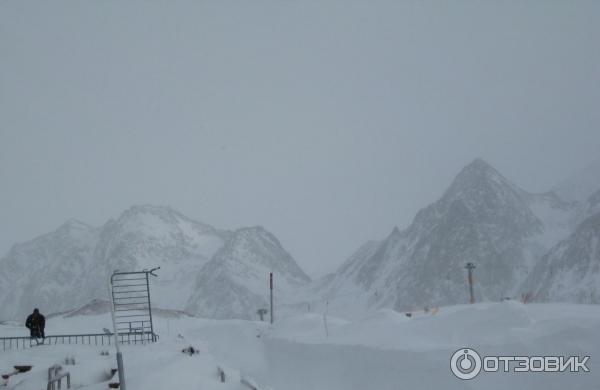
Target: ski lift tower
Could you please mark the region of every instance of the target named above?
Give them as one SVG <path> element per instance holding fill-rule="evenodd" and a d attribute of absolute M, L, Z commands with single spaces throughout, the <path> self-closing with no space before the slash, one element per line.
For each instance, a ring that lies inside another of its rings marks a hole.
<path fill-rule="evenodd" d="M 123 362 L 119 344 L 124 343 L 152 342 L 156 341 L 157 336 L 154 332 L 152 317 L 149 282 L 149 275 L 157 276 L 154 272 L 161 268 L 157 267 L 150 270 L 127 272 L 114 271 L 110 279 L 111 311 L 118 369 L 120 388 L 126 390 Z"/>

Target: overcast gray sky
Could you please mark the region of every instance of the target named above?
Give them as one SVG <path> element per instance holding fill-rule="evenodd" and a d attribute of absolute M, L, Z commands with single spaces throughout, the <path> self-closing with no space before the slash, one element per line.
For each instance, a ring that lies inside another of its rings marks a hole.
<path fill-rule="evenodd" d="M 480 155 L 527 191 L 543 191 L 599 156 L 600 144 L 600 1 L 411 1 L 369 2 L 335 1 L 87 2 L 1 1 L 0 6 L 0 256 L 13 244 L 52 230 L 71 217 L 99 226 L 135 203 L 167 204 L 198 220 L 224 228 L 261 224 L 277 235 L 300 264 L 313 276 L 331 270 L 367 239 L 382 239 L 394 226 L 407 226 L 418 209 L 437 199 L 461 167 Z"/>

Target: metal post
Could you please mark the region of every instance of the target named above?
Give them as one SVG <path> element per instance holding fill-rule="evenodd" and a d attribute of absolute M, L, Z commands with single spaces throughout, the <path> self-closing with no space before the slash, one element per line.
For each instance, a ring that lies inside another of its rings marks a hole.
<path fill-rule="evenodd" d="M 271 271 L 270 276 L 270 322 L 272 325 L 274 321 L 273 304 L 273 274 Z"/>
<path fill-rule="evenodd" d="M 149 316 L 150 318 L 150 328 L 151 330 L 150 341 L 154 342 L 154 334 L 153 327 L 152 314 L 151 307 L 150 292 L 148 276 L 148 273 L 145 274 L 146 280 L 147 296 Z M 144 327 L 143 321 L 142 323 L 142 331 L 143 333 L 144 331 L 143 327 Z M 142 339 L 144 336 L 142 332 Z M 150 273 L 152 272 L 151 270 Z"/>
<path fill-rule="evenodd" d="M 115 339 L 115 343 L 117 363 L 118 374 L 119 380 L 119 388 L 122 390 L 126 390 L 126 386 L 124 368 L 122 354 L 120 350 L 115 317 L 114 292 L 112 288 L 112 275 L 109 286 L 111 294 L 111 314 L 113 325 L 113 332 Z"/>
<path fill-rule="evenodd" d="M 467 263 L 465 267 L 468 271 L 468 279 L 470 298 L 470 304 L 474 304 L 475 302 L 473 286 L 473 269 L 476 268 L 474 264 L 470 262 L 468 263 Z"/>

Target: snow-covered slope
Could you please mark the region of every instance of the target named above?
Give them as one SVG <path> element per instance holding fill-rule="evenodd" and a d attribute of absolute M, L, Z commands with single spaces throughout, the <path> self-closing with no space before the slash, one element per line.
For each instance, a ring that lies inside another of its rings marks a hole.
<path fill-rule="evenodd" d="M 160 266 L 159 278 L 152 278 L 152 302 L 157 307 L 173 309 L 185 309 L 192 294 L 198 294 L 197 278 L 207 272 L 227 253 L 245 265 L 231 279 L 237 289 L 232 291 L 229 285 L 216 285 L 214 293 L 233 296 L 231 306 L 227 308 L 229 316 L 246 315 L 245 306 L 236 313 L 237 301 L 244 299 L 245 290 L 256 291 L 257 275 L 262 274 L 263 279 L 271 271 L 278 272 L 283 280 L 289 277 L 291 282 L 307 278 L 288 253 L 283 250 L 274 236 L 260 228 L 244 229 L 234 232 L 218 230 L 211 226 L 195 221 L 168 207 L 146 206 L 134 206 L 127 210 L 116 220 L 110 220 L 102 228 L 93 228 L 75 221 L 70 221 L 55 231 L 23 244 L 15 245 L 7 255 L 0 260 L 0 320 L 21 318 L 37 306 L 45 313 L 60 312 L 80 307 L 94 299 L 107 299 L 107 280 L 113 270 L 140 270 Z M 244 244 L 245 233 L 262 239 L 254 239 L 256 246 L 248 249 Z M 214 257 L 215 261 L 211 266 L 201 271 Z M 234 271 L 238 265 L 226 261 Z"/>
<path fill-rule="evenodd" d="M 326 299 L 348 293 L 353 293 L 355 290 L 345 282 L 352 278 L 358 273 L 359 269 L 367 259 L 372 257 L 379 248 L 382 243 L 377 241 L 368 241 L 359 248 L 339 267 L 337 271 L 314 281 L 312 289 L 316 291 L 318 295 Z M 350 287 L 350 290 L 344 291 L 345 287 Z"/>
<path fill-rule="evenodd" d="M 368 389 L 387 390 L 410 389 L 533 390 L 596 389 L 600 378 L 600 371 L 596 370 L 595 355 L 600 348 L 600 306 L 565 304 L 521 304 L 515 301 L 443 307 L 436 313 L 409 317 L 391 310 L 382 310 L 356 321 L 346 321 L 329 316 L 326 334 L 322 315 L 302 314 L 270 324 L 243 320 L 210 320 L 186 317 L 168 318 L 157 316 L 154 325 L 161 338 L 153 345 L 122 345 L 127 387 L 133 389 L 158 390 L 170 389 L 249 390 L 240 383 L 242 376 L 261 390 L 361 390 Z M 0 352 L 0 369 L 8 371 L 15 364 L 32 364 L 32 371 L 10 377 L 7 389 L 36 390 L 46 387 L 48 366 L 58 363 L 70 372 L 72 388 L 90 390 L 108 389 L 108 382 L 117 382 L 117 375 L 111 381 L 106 373 L 116 366 L 114 348 L 103 345 L 52 345 Z M 591 356 L 587 364 L 591 372 L 512 373 L 516 365 L 510 364 L 511 373 L 482 371 L 474 380 L 464 381 L 452 375 L 449 364 L 453 352 L 466 347 L 472 348 L 483 356 Z M 47 335 L 101 332 L 103 327 L 110 328 L 110 314 L 50 318 L 47 322 Z M 25 327 L 0 324 L 0 335 L 27 335 Z M 198 354 L 190 356 L 180 352 L 190 345 L 198 349 Z M 225 370 L 225 383 L 220 383 L 217 366 Z M 75 358 L 76 365 L 63 365 L 66 356 Z M 100 351 L 109 351 L 109 356 L 101 355 Z"/>
<path fill-rule="evenodd" d="M 185 302 L 192 292 L 195 276 L 219 248 L 223 246 L 230 233 L 217 230 L 211 226 L 195 221 L 168 207 L 144 206 L 134 206 L 122 214 L 118 220 L 107 222 L 103 228 L 99 242 L 94 252 L 94 262 L 95 268 L 91 273 L 89 283 L 99 289 L 104 288 L 105 280 L 113 270 L 141 270 L 161 266 L 160 277 L 152 279 L 153 302 L 160 307 L 176 309 L 183 309 Z"/>
<path fill-rule="evenodd" d="M 465 265 L 469 261 L 476 264 L 475 279 L 476 299 L 497 301 L 506 296 L 514 296 L 532 267 L 555 243 L 569 235 L 577 204 L 563 201 L 554 194 L 530 194 L 514 185 L 483 160 L 476 159 L 459 173 L 440 200 L 418 212 L 412 224 L 404 232 L 396 229 L 375 248 L 370 248 L 367 254 L 344 265 L 323 289 L 333 296 L 331 307 L 335 308 L 338 300 L 351 302 L 359 311 L 376 307 L 393 307 L 399 310 L 404 310 L 465 302 L 468 298 Z M 349 298 L 352 291 L 355 297 Z"/>
<path fill-rule="evenodd" d="M 582 222 L 573 234 L 558 244 L 536 265 L 523 288 L 533 292 L 534 299 L 538 301 L 559 302 L 600 303 L 600 211 Z"/>
<path fill-rule="evenodd" d="M 274 272 L 275 284 L 278 295 L 287 294 L 293 289 L 306 284 L 311 280 L 299 267 L 288 252 L 284 249 L 276 238 L 262 227 L 241 228 L 234 232 L 228 241 L 200 271 L 197 275 L 194 291 L 185 308 L 191 313 L 210 318 L 244 318 L 249 319 L 256 318 L 256 311 L 261 308 L 268 308 L 268 276 L 270 272 Z"/>
<path fill-rule="evenodd" d="M 599 212 L 600 212 L 600 189 L 598 191 L 592 194 L 584 205 L 582 209 L 583 210 L 582 215 L 582 219 L 587 218 Z"/>
<path fill-rule="evenodd" d="M 0 260 L 0 318 L 21 319 L 26 314 L 32 311 L 34 307 L 49 308 L 53 311 L 61 311 L 74 307 L 76 302 L 84 302 L 93 298 L 98 292 L 85 286 L 86 273 L 93 267 L 93 252 L 99 242 L 100 231 L 75 220 L 70 220 L 52 232 L 25 243 L 14 245 L 4 258 Z M 106 282 L 102 294 L 106 295 Z"/>

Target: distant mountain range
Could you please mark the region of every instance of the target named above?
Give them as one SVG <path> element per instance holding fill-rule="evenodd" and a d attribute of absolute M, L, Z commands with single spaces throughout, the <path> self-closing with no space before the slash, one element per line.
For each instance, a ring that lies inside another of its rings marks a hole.
<path fill-rule="evenodd" d="M 181 310 L 217 318 L 254 318 L 257 308 L 268 307 L 268 272 L 276 273 L 278 291 L 308 283 L 310 279 L 299 267 L 274 236 L 261 227 L 244 228 L 233 231 L 220 230 L 206 224 L 195 221 L 168 207 L 146 206 L 135 206 L 125 211 L 117 220 L 110 220 L 103 227 L 95 228 L 72 219 L 54 231 L 25 243 L 16 245 L 0 261 L 0 318 L 21 318 L 36 306 L 48 313 L 67 311 L 84 305 L 95 299 L 108 299 L 108 276 L 115 270 L 140 270 L 160 266 L 159 277 L 151 280 L 152 301 L 156 307 Z"/>
<path fill-rule="evenodd" d="M 276 274 L 277 303 L 286 311 L 325 310 L 345 316 L 356 316 L 370 310 L 386 307 L 401 311 L 466 302 L 468 298 L 465 263 L 475 263 L 475 294 L 477 300 L 495 301 L 506 298 L 518 298 L 525 294 L 539 302 L 556 301 L 600 304 L 600 178 L 594 169 L 585 170 L 545 194 L 533 194 L 519 188 L 482 159 L 476 159 L 461 171 L 438 201 L 420 210 L 406 230 L 395 228 L 383 240 L 366 242 L 335 272 L 312 282 L 274 235 L 261 227 L 222 230 L 191 219 L 168 207 L 134 206 L 101 227 L 93 227 L 71 219 L 54 231 L 13 247 L 0 261 L 0 320 L 21 318 L 37 306 L 45 312 L 87 313 L 106 308 L 109 275 L 115 270 L 140 270 L 160 266 L 159 277 L 152 280 L 152 301 L 157 308 L 213 318 L 256 318 L 256 309 L 268 307 L 268 273 Z"/>
<path fill-rule="evenodd" d="M 541 194 L 529 193 L 512 183 L 482 159 L 476 159 L 462 170 L 439 200 L 418 212 L 412 223 L 404 230 L 395 229 L 380 242 L 370 242 L 360 247 L 354 255 L 334 273 L 312 284 L 312 293 L 303 297 L 315 306 L 326 300 L 329 311 L 345 316 L 381 307 L 392 307 L 398 310 L 413 310 L 428 307 L 468 302 L 468 292 L 465 266 L 468 261 L 475 264 L 475 295 L 478 300 L 495 301 L 507 298 L 518 298 L 526 294 L 535 301 L 560 301 L 584 303 L 600 303 L 599 287 L 600 277 L 597 241 L 600 234 L 600 191 L 586 195 L 584 189 L 600 188 L 600 178 L 587 169 L 587 175 L 579 174 L 572 182 L 578 182 L 577 196 L 588 200 L 582 202 L 574 198 L 563 199 L 554 191 Z M 561 192 L 568 192 L 568 184 L 562 184 Z"/>

